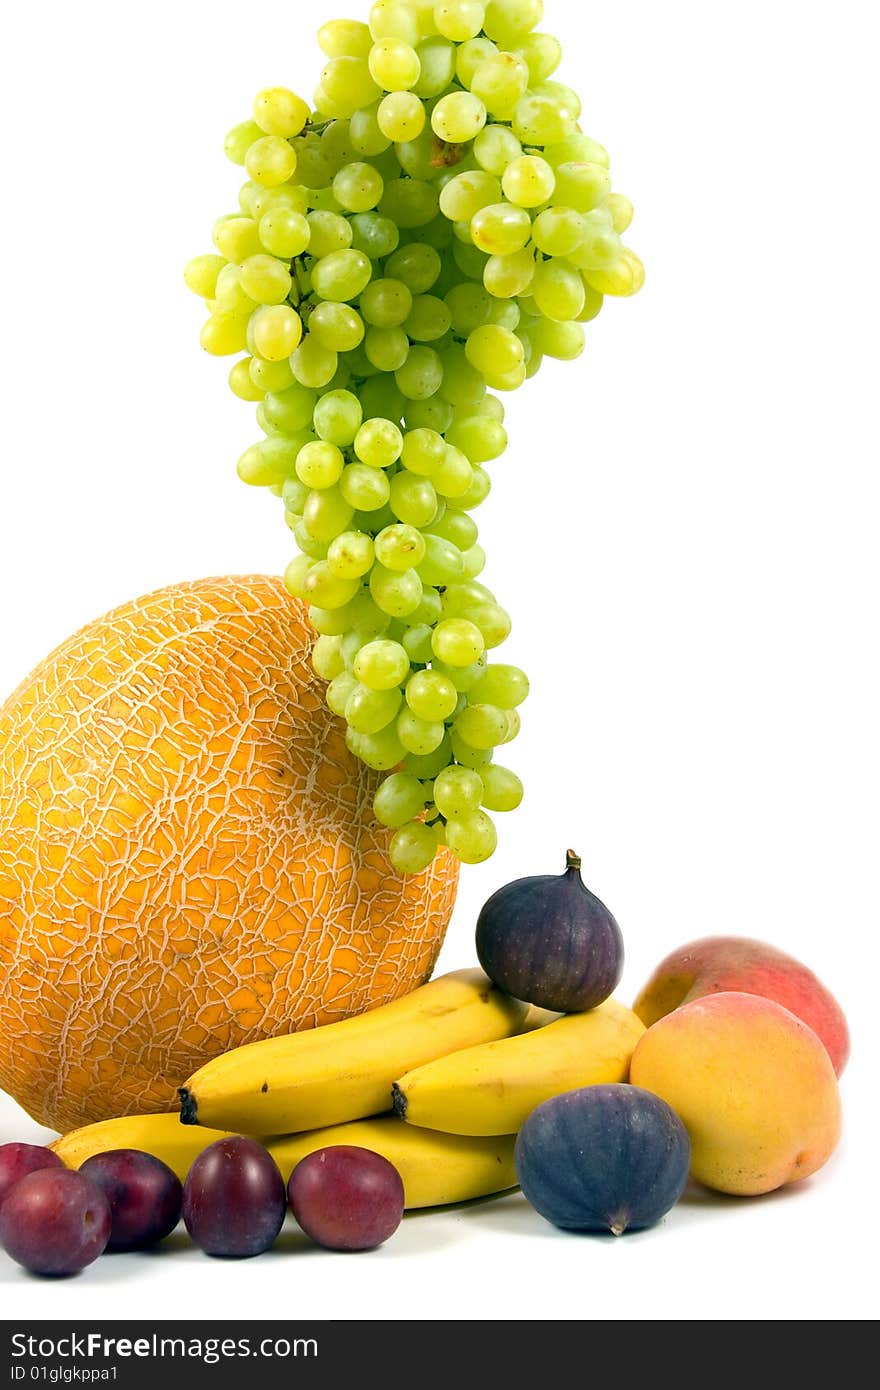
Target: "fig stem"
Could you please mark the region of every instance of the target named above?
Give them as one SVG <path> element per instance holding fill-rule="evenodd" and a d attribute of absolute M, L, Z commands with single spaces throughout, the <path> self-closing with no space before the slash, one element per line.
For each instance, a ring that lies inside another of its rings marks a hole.
<path fill-rule="evenodd" d="M 582 866 L 582 861 L 579 855 L 573 849 L 568 849 L 566 853 L 566 870 L 574 869 L 580 871 Z"/>

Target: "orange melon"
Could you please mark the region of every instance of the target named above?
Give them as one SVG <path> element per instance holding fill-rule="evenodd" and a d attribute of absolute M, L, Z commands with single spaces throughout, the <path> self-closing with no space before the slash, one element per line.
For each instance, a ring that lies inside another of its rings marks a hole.
<path fill-rule="evenodd" d="M 346 750 L 343 725 L 323 707 L 323 684 L 310 670 L 311 633 L 302 609 L 275 579 L 250 575 L 180 584 L 124 606 L 79 632 L 50 655 L 0 708 L 0 1083 L 36 1120 L 62 1130 L 110 1116 L 171 1108 L 177 1086 L 202 1063 L 223 1050 L 283 1032 L 320 1025 L 382 1004 L 422 984 L 431 973 L 453 907 L 458 870 L 445 850 L 426 873 L 407 879 L 391 871 L 385 831 L 369 810 L 378 779 Z"/>

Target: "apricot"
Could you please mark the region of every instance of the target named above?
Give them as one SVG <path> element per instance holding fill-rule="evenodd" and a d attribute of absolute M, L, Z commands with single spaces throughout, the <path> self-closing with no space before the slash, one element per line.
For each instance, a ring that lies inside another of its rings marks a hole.
<path fill-rule="evenodd" d="M 630 1082 L 663 1098 L 682 1119 L 691 1140 L 691 1176 L 708 1187 L 735 1195 L 756 1195 L 803 1179 L 824 1166 L 839 1140 L 841 1125 L 839 1092 L 829 1054 L 815 1033 L 790 1011 L 775 1002 L 742 992 L 722 992 L 689 1002 L 659 1020 L 641 1037 L 631 1061 Z"/>

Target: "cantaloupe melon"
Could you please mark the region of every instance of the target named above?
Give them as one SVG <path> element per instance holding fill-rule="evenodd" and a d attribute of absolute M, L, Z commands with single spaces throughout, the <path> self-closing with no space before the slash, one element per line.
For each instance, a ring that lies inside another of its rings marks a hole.
<path fill-rule="evenodd" d="M 123 606 L 64 642 L 0 708 L 0 1084 L 39 1121 L 62 1130 L 116 1114 L 156 1111 L 173 1106 L 176 1087 L 210 1056 L 243 1043 L 332 1021 L 382 1004 L 422 984 L 431 973 L 454 902 L 458 871 L 446 850 L 424 874 L 405 879 L 390 870 L 386 832 L 371 816 L 377 778 L 346 750 L 343 724 L 327 711 L 308 659 L 313 637 L 302 609 L 275 579 L 251 575 L 181 584 Z"/>

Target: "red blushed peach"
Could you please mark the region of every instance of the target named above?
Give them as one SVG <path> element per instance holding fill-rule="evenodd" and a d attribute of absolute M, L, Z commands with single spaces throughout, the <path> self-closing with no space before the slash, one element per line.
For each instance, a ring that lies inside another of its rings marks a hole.
<path fill-rule="evenodd" d="M 849 1033 L 845 1017 L 835 998 L 809 969 L 794 958 L 771 946 L 749 938 L 718 936 L 704 938 L 676 950 L 662 961 L 636 999 L 632 1008 L 647 1028 L 684 1003 L 719 992 L 742 992 L 772 1000 L 789 1010 L 806 1023 L 824 1043 L 837 1075 L 842 1073 L 849 1055 Z"/>
<path fill-rule="evenodd" d="M 710 994 L 672 1011 L 646 1031 L 636 1047 L 630 1067 L 630 1082 L 662 1097 L 682 1119 L 692 1143 L 691 1176 L 710 1188 L 737 1195 L 758 1195 L 810 1176 L 827 1161 L 839 1140 L 841 1121 L 838 1087 L 828 1053 L 816 1034 L 791 1012 L 775 1002 L 741 992 Z"/>

